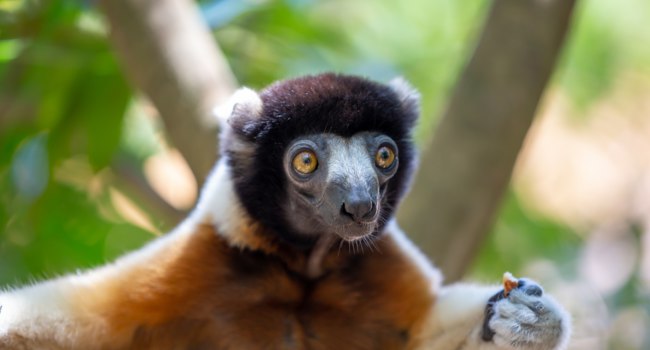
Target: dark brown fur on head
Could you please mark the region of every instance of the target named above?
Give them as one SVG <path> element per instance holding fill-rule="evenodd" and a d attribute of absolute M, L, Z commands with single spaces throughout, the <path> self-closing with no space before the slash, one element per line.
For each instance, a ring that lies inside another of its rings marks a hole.
<path fill-rule="evenodd" d="M 283 155 L 290 142 L 300 136 L 323 133 L 330 133 L 345 137 L 366 131 L 375 131 L 385 134 L 394 140 L 399 151 L 399 167 L 395 175 L 389 181 L 381 218 L 391 218 L 398 203 L 408 188 L 415 164 L 416 152 L 412 138 L 412 130 L 418 118 L 419 110 L 417 93 L 393 86 L 381 84 L 357 77 L 329 73 L 277 82 L 261 91 L 259 95 L 262 103 L 262 109 L 244 104 L 236 104 L 228 121 L 230 128 L 222 136 L 222 151 L 231 166 L 235 189 L 241 202 L 251 217 L 257 220 L 277 234 L 282 239 L 290 244 L 309 247 L 315 238 L 302 235 L 289 225 L 282 214 L 287 179 L 283 169 Z M 377 227 L 376 232 L 381 232 L 385 219 Z"/>

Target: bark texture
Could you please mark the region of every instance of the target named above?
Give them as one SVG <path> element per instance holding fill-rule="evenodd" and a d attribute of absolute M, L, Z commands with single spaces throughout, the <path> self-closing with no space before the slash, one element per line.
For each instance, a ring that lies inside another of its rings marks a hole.
<path fill-rule="evenodd" d="M 459 279 L 468 267 L 491 228 L 511 176 L 517 155 L 532 121 L 546 85 L 552 73 L 566 36 L 575 0 L 494 0 L 477 47 L 454 92 L 447 110 L 436 129 L 431 143 L 423 151 L 420 168 L 412 191 L 400 211 L 400 224 L 444 272 L 449 281 Z"/>

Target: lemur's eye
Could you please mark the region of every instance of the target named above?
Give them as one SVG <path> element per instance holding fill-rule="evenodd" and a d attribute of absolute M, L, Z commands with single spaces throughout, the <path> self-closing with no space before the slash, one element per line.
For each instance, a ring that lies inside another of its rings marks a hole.
<path fill-rule="evenodd" d="M 315 171 L 318 165 L 318 161 L 316 155 L 313 151 L 303 150 L 294 156 L 292 163 L 293 167 L 298 173 L 303 174 L 309 174 Z"/>
<path fill-rule="evenodd" d="M 392 148 L 385 146 L 381 146 L 377 151 L 375 157 L 375 162 L 378 167 L 382 169 L 388 169 L 394 162 L 396 158 L 395 154 Z"/>

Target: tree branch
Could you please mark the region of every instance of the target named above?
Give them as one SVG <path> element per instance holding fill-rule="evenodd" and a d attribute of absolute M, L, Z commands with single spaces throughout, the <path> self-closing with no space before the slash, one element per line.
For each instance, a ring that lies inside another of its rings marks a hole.
<path fill-rule="evenodd" d="M 490 229 L 510 178 L 517 155 L 535 114 L 536 108 L 551 74 L 569 26 L 575 0 L 495 0 L 477 47 L 456 88 L 446 112 L 436 130 L 431 144 L 425 149 L 414 188 L 400 212 L 400 222 L 418 244 L 442 269 L 449 280 L 459 279 L 469 265 Z"/>
<path fill-rule="evenodd" d="M 200 186 L 215 162 L 217 151 L 216 123 L 211 121 L 211 109 L 231 95 L 237 83 L 226 61 L 201 18 L 193 2 L 186 0 L 100 0 L 99 4 L 110 26 L 110 39 L 132 83 L 143 91 L 149 97 L 162 117 L 170 141 L 184 155 L 197 180 Z"/>
<path fill-rule="evenodd" d="M 123 154 L 119 154 L 113 162 L 111 168 L 116 175 L 114 181 L 114 185 L 125 193 L 150 215 L 154 220 L 154 225 L 163 232 L 172 228 L 180 222 L 183 218 L 187 216 L 186 212 L 177 209 L 167 203 L 149 184 L 147 180 L 143 175 L 138 163 L 127 156 Z"/>

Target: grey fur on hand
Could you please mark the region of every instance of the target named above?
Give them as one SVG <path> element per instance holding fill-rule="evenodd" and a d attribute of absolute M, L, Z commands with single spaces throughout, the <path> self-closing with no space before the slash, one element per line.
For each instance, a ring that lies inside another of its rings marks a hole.
<path fill-rule="evenodd" d="M 570 319 L 564 310 L 549 296 L 544 294 L 542 288 L 536 283 L 527 279 L 521 279 L 517 288 L 512 290 L 506 298 L 501 290 L 490 299 L 486 308 L 482 337 L 484 341 L 494 342 L 499 348 L 527 350 L 548 350 L 565 348 L 570 331 Z"/>

